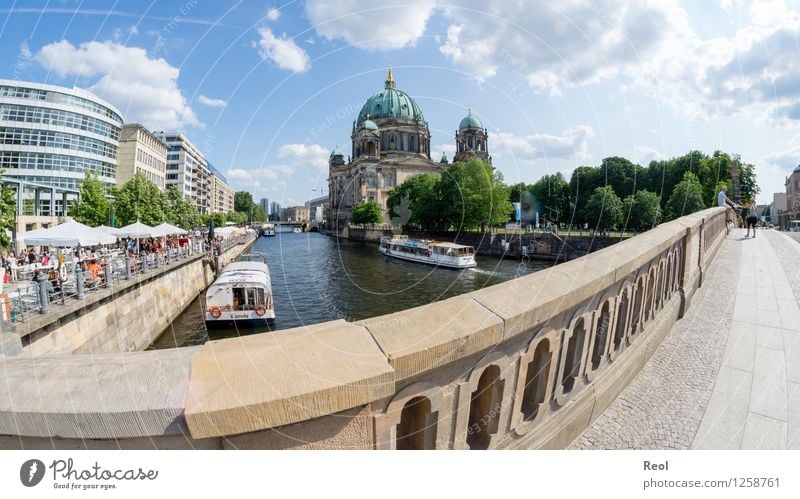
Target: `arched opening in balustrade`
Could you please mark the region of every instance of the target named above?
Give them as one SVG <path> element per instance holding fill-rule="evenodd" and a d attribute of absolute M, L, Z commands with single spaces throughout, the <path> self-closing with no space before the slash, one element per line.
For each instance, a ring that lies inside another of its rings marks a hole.
<path fill-rule="evenodd" d="M 671 253 L 667 260 L 666 271 L 666 277 L 664 285 L 663 296 L 664 301 L 668 301 L 671 296 L 671 284 L 673 273 L 673 259 Z"/>
<path fill-rule="evenodd" d="M 538 344 L 534 352 L 533 358 L 527 367 L 521 410 L 522 410 L 524 421 L 530 421 L 536 418 L 539 414 L 539 410 L 545 402 L 551 361 L 550 352 L 550 344 L 548 339 L 542 339 Z"/>
<path fill-rule="evenodd" d="M 614 338 L 614 351 L 617 352 L 621 349 L 625 336 L 626 325 L 628 313 L 629 299 L 628 290 L 624 288 L 620 301 Z"/>
<path fill-rule="evenodd" d="M 592 352 L 591 365 L 592 370 L 598 369 L 605 354 L 605 347 L 611 321 L 610 304 L 607 299 L 603 304 L 597 324 Z"/>
<path fill-rule="evenodd" d="M 436 443 L 437 418 L 435 413 L 431 413 L 431 401 L 427 397 L 420 396 L 410 399 L 402 408 L 400 421 L 397 426 L 396 449 L 401 450 L 424 450 L 435 449 Z"/>
<path fill-rule="evenodd" d="M 663 305 L 663 294 L 665 275 L 665 261 L 662 259 L 659 263 L 657 275 L 657 281 L 655 297 L 655 310 L 660 310 Z"/>
<path fill-rule="evenodd" d="M 504 385 L 504 381 L 500 379 L 501 373 L 500 368 L 493 364 L 484 370 L 479 379 L 477 389 L 471 394 L 471 399 L 466 441 L 471 450 L 483 450 L 488 449 L 492 436 L 498 431 Z"/>
<path fill-rule="evenodd" d="M 582 316 L 576 323 L 571 336 L 568 341 L 564 363 L 564 368 L 562 378 L 562 394 L 570 393 L 574 387 L 575 381 L 579 374 L 581 365 L 581 360 L 583 353 L 583 348 L 586 332 L 584 319 Z"/>
<path fill-rule="evenodd" d="M 654 267 L 649 270 L 644 306 L 644 313 L 642 323 L 648 322 L 653 316 L 655 285 L 657 277 L 656 268 Z"/>
<path fill-rule="evenodd" d="M 634 337 L 638 332 L 642 319 L 642 306 L 644 301 L 645 287 L 644 283 L 645 279 L 644 276 L 638 279 L 633 295 L 634 296 L 633 315 L 632 315 L 630 332 L 629 336 Z"/>

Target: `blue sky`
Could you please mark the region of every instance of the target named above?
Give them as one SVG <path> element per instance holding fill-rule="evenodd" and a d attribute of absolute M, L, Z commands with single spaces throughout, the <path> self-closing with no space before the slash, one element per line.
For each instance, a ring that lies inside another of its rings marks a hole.
<path fill-rule="evenodd" d="M 558 2 L 491 0 L 354 0 L 287 2 L 214 2 L 206 0 L 130 2 L 64 1 L 7 2 L 0 9 L 0 77 L 87 88 L 121 108 L 126 121 L 138 121 L 155 130 L 183 130 L 235 187 L 290 205 L 301 203 L 327 188 L 327 155 L 339 143 L 348 154 L 352 121 L 367 98 L 382 88 L 388 64 L 392 64 L 398 87 L 417 99 L 432 130 L 432 152 L 437 160 L 443 151 L 452 158 L 454 130 L 470 106 L 490 130 L 489 152 L 508 182 L 532 182 L 547 172 L 570 172 L 577 165 L 597 165 L 605 156 L 624 156 L 641 164 L 699 149 L 709 154 L 717 149 L 740 154 L 745 162 L 756 163 L 762 203 L 770 201 L 800 158 L 800 6 L 797 2 L 724 0 L 716 2 L 571 0 Z"/>

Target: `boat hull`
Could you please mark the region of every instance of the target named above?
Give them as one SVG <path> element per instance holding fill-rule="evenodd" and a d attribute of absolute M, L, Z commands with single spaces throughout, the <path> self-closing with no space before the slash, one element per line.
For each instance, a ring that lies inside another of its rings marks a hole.
<path fill-rule="evenodd" d="M 433 257 L 429 257 L 404 254 L 380 247 L 379 252 L 385 256 L 407 261 L 454 269 L 464 269 L 474 267 L 478 265 L 474 259 L 464 259 L 457 262 L 450 260 L 438 260 Z"/>
<path fill-rule="evenodd" d="M 275 321 L 275 315 L 273 310 L 268 310 L 264 315 L 258 316 L 254 311 L 238 311 L 234 312 L 222 311 L 219 318 L 214 318 L 210 312 L 206 311 L 204 315 L 204 319 L 207 327 L 263 327 L 267 325 L 273 325 Z"/>

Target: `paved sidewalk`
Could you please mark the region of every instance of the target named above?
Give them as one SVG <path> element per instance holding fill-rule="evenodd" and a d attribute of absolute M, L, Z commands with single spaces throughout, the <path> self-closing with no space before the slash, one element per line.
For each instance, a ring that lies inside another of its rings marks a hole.
<path fill-rule="evenodd" d="M 698 291 L 686 316 L 676 324 L 644 368 L 618 398 L 571 447 L 582 449 L 800 449 L 800 258 L 800 244 L 775 231 L 759 231 L 757 238 L 744 238 L 745 230 L 735 229 L 728 237 L 708 270 L 703 287 Z"/>

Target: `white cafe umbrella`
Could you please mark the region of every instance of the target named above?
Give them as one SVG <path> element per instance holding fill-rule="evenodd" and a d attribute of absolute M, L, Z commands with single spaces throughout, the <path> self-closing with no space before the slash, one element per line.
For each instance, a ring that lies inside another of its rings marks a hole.
<path fill-rule="evenodd" d="M 158 236 L 152 227 L 137 221 L 124 227 L 117 229 L 116 233 L 119 237 L 140 238 L 158 237 Z"/>
<path fill-rule="evenodd" d="M 90 227 L 73 220 L 70 220 L 54 227 L 43 229 L 38 229 L 20 234 L 19 238 L 28 246 L 48 246 L 73 247 L 78 245 L 85 246 L 90 246 L 106 244 L 112 244 L 116 242 L 116 237 L 99 230 Z"/>
<path fill-rule="evenodd" d="M 110 234 L 116 236 L 118 235 L 118 228 L 111 227 L 103 225 L 101 225 L 93 228 L 100 230 L 108 234 Z"/>
<path fill-rule="evenodd" d="M 178 227 L 165 222 L 153 228 L 156 233 L 153 237 L 161 237 L 169 235 L 184 235 L 188 233 L 187 231 Z"/>

